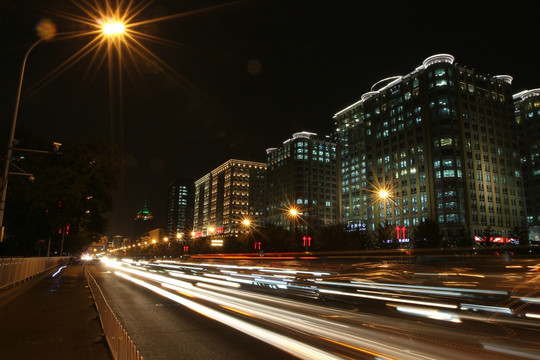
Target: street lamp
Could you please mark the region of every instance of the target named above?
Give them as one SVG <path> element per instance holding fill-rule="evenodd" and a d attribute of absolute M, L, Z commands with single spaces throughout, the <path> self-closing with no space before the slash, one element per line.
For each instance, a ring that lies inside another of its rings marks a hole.
<path fill-rule="evenodd" d="M 23 59 L 17 92 L 14 110 L 8 142 L 1 182 L 0 201 L 0 242 L 2 242 L 4 237 L 4 229 L 3 222 L 5 210 L 10 162 L 15 144 L 15 132 L 16 128 L 22 88 L 26 65 L 28 57 L 34 48 L 42 42 L 53 39 L 57 34 L 55 25 L 50 19 L 45 19 L 40 22 L 36 28 L 39 39 L 32 44 L 26 52 Z M 117 20 L 114 20 L 107 23 L 103 24 L 102 31 L 103 35 L 110 38 L 114 36 L 123 34 L 125 27 L 123 23 Z M 33 178 L 32 174 L 22 174 L 29 175 Z M 65 35 L 66 33 L 61 33 Z"/>
<path fill-rule="evenodd" d="M 125 25 L 122 22 L 113 20 L 104 24 L 103 25 L 103 33 L 108 36 L 119 35 L 123 33 L 125 29 Z"/>
<path fill-rule="evenodd" d="M 23 81 L 27 59 L 31 51 L 44 40 L 48 40 L 54 36 L 49 35 L 40 37 L 39 39 L 32 44 L 25 54 L 22 64 L 14 110 L 8 144 L 4 165 L 1 188 L 0 207 L 0 242 L 3 241 L 4 234 L 3 217 L 4 219 L 6 197 L 7 193 L 8 179 L 9 170 L 14 144 L 14 139 L 17 120 Z"/>
<path fill-rule="evenodd" d="M 298 210 L 295 208 L 290 208 L 288 212 L 289 217 L 291 221 L 291 237 L 292 243 L 294 243 L 296 234 L 296 221 L 298 214 Z"/>

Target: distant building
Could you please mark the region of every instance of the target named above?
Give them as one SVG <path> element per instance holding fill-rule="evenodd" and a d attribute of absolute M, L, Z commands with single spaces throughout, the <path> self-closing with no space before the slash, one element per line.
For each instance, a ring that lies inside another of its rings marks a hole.
<path fill-rule="evenodd" d="M 525 195 L 526 193 L 527 224 L 531 231 L 530 240 L 536 244 L 540 243 L 540 238 L 538 234 L 540 233 L 540 89 L 522 91 L 514 95 L 513 98 L 515 106 L 515 116 L 520 128 L 520 149 L 524 183 Z"/>
<path fill-rule="evenodd" d="M 169 184 L 168 193 L 167 226 L 167 234 L 170 239 L 175 239 L 178 233 L 183 236 L 190 234 L 193 228 L 194 193 L 194 183 L 192 180 L 180 179 L 176 179 Z"/>
<path fill-rule="evenodd" d="M 310 132 L 294 133 L 291 139 L 286 140 L 279 148 L 267 148 L 267 195 L 268 223 L 291 230 L 291 219 L 288 211 L 293 208 L 297 210 L 300 217 L 296 223 L 300 231 L 306 232 L 315 227 L 338 224 L 340 220 L 340 201 L 338 189 L 338 176 L 337 145 L 329 139 Z"/>
<path fill-rule="evenodd" d="M 412 227 L 427 219 L 439 222 L 445 240 L 451 241 L 464 236 L 470 241 L 472 236 L 482 237 L 488 229 L 495 236 L 508 237 L 514 227 L 525 227 L 525 205 L 519 151 L 519 132 L 515 119 L 510 75 L 485 76 L 463 66 L 457 66 L 452 55 L 440 54 L 428 58 L 410 74 L 381 80 L 357 102 L 335 114 L 334 118 L 341 149 L 341 182 L 343 222 L 353 228 L 365 226 L 372 229 L 385 221 L 398 226 Z M 384 201 L 377 191 L 384 187 L 388 189 L 391 195 Z"/>
<path fill-rule="evenodd" d="M 135 242 L 136 243 L 138 243 L 148 245 L 157 244 L 166 242 L 165 239 L 167 235 L 164 229 L 158 228 L 154 228 L 144 233 L 140 234 Z"/>
<path fill-rule="evenodd" d="M 120 247 L 125 243 L 123 242 L 127 239 L 124 236 L 120 235 L 116 235 L 111 239 L 113 240 L 109 240 L 108 246 L 113 248 Z"/>
<path fill-rule="evenodd" d="M 134 220 L 135 224 L 135 230 L 136 236 L 140 236 L 140 235 L 149 231 L 155 228 L 155 224 L 154 217 L 148 207 L 147 201 L 145 201 L 143 208 L 137 214 Z"/>
<path fill-rule="evenodd" d="M 262 221 L 265 217 L 265 188 L 266 164 L 255 162 L 232 159 L 195 181 L 194 230 L 197 237 L 215 234 L 222 234 L 226 236 L 236 235 L 245 229 L 241 222 L 245 219 L 249 219 L 252 224 Z"/>

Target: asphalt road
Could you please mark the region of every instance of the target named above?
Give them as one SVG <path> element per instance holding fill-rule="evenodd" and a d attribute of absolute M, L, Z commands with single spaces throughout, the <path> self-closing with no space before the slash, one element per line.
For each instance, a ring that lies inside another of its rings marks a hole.
<path fill-rule="evenodd" d="M 286 360 L 295 358 L 263 342 L 202 315 L 196 313 L 175 302 L 144 289 L 115 276 L 108 270 L 100 266 L 89 267 L 109 304 L 145 360 L 198 359 L 248 360 L 257 359 L 281 359 Z"/>
<path fill-rule="evenodd" d="M 538 336 L 540 325 L 535 317 L 540 313 L 536 298 L 539 286 L 538 265 L 528 263 L 484 269 L 445 266 L 443 271 L 433 266 L 415 266 L 414 270 L 380 264 L 355 264 L 347 273 L 296 271 L 290 268 L 272 269 L 230 264 L 226 266 L 167 263 L 115 263 L 106 268 L 97 265 L 92 271 L 124 326 L 145 359 L 245 359 L 284 359 L 292 357 L 265 343 L 270 342 L 304 359 L 509 359 L 540 359 Z M 232 327 L 222 325 L 219 321 L 227 323 Z"/>

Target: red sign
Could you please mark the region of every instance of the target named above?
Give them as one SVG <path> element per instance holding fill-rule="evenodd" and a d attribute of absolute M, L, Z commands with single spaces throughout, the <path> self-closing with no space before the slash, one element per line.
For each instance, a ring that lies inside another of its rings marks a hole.
<path fill-rule="evenodd" d="M 406 227 L 404 226 L 402 227 L 396 226 L 397 239 L 406 239 Z M 402 234 L 400 238 L 400 230 Z"/>

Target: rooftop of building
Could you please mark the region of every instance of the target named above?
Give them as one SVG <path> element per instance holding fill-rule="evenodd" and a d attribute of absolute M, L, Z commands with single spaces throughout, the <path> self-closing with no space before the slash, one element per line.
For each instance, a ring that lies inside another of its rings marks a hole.
<path fill-rule="evenodd" d="M 343 109 L 335 114 L 334 119 L 362 104 L 371 97 L 376 96 L 390 88 L 411 77 L 415 74 L 435 64 L 443 63 L 454 64 L 455 56 L 448 54 L 442 53 L 440 54 L 433 55 L 425 59 L 421 65 L 411 72 L 405 75 L 398 75 L 385 78 L 375 83 L 371 88 L 369 92 L 364 93 L 358 101 Z M 496 75 L 490 77 L 511 84 L 513 80 L 512 76 L 508 75 Z"/>

